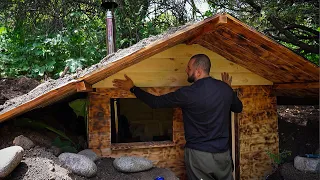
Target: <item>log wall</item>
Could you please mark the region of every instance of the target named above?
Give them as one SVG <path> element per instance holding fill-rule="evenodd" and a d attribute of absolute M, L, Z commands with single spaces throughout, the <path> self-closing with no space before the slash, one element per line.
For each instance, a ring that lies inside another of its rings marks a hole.
<path fill-rule="evenodd" d="M 239 93 L 238 95 L 244 105 L 243 112 L 238 114 L 240 150 L 240 179 L 243 180 L 265 179 L 265 176 L 272 172 L 272 167 L 271 160 L 267 154 L 267 150 L 273 153 L 278 153 L 279 145 L 277 112 L 276 105 L 276 97 L 272 93 L 272 86 L 243 86 L 239 88 Z"/>
<path fill-rule="evenodd" d="M 147 158 L 153 161 L 155 166 L 167 168 L 171 169 L 176 175 L 182 179 L 185 179 L 184 155 L 184 146 L 185 142 L 181 108 L 174 108 L 173 115 L 173 141 L 148 142 L 126 143 L 111 144 L 111 125 L 110 102 L 110 98 L 136 98 L 133 94 L 129 92 L 111 88 L 109 89 L 99 89 L 95 92 L 90 92 L 89 95 L 88 131 L 88 140 L 89 148 L 93 150 L 102 157 L 112 157 L 114 158 L 127 155 L 128 156 L 138 156 Z M 162 95 L 176 90 L 178 88 L 145 88 L 145 90 L 155 95 Z"/>
<path fill-rule="evenodd" d="M 114 158 L 127 155 L 145 157 L 153 161 L 155 166 L 160 167 L 169 168 L 181 179 L 185 179 L 184 154 L 184 146 L 185 142 L 182 115 L 180 108 L 174 108 L 173 123 L 173 141 L 151 142 L 126 143 L 116 144 L 111 144 L 111 127 L 110 104 L 110 98 L 135 98 L 133 94 L 127 91 L 109 88 L 97 89 L 97 92 L 89 92 L 89 121 L 88 125 L 89 131 L 88 138 L 89 148 L 93 149 L 98 154 L 104 157 L 112 157 Z M 239 147 L 235 149 L 240 149 L 239 156 L 239 176 L 241 180 L 254 179 L 262 179 L 271 172 L 272 168 L 271 161 L 266 152 L 268 150 L 274 153 L 278 153 L 278 149 L 279 143 L 276 104 L 276 97 L 272 95 L 272 86 L 237 86 L 238 94 L 244 105 L 243 112 L 236 115 L 237 121 L 236 127 L 237 127 L 236 143 Z M 174 91 L 178 88 L 167 87 L 169 88 L 145 88 L 145 90 L 155 95 L 159 95 Z"/>

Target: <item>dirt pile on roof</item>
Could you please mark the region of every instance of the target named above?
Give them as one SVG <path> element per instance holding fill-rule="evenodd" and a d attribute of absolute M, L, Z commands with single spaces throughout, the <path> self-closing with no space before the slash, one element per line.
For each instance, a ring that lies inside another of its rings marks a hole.
<path fill-rule="evenodd" d="M 23 77 L 17 78 L 0 78 L 0 104 L 4 104 L 5 101 L 12 98 L 20 96 L 28 92 L 33 89 L 41 83 L 36 80 L 22 76 Z"/>
<path fill-rule="evenodd" d="M 165 39 L 179 30 L 182 30 L 195 23 L 196 22 L 191 22 L 187 24 L 179 27 L 174 27 L 162 34 L 154 36 L 151 36 L 138 42 L 138 43 L 130 47 L 125 49 L 121 49 L 112 55 L 108 57 L 108 56 L 103 59 L 98 63 L 87 68 L 82 70 L 78 70 L 77 73 L 64 75 L 64 77 L 56 80 L 49 80 L 44 82 L 31 91 L 23 95 L 19 94 L 20 96 L 12 98 L 12 97 L 8 100 L 2 105 L 0 105 L 0 115 L 11 110 L 36 98 L 50 91 L 76 81 L 80 78 L 88 75 L 96 71 L 98 71 L 107 67 L 107 65 L 122 59 L 123 58 L 138 51 L 151 44 L 156 42 L 156 41 Z"/>

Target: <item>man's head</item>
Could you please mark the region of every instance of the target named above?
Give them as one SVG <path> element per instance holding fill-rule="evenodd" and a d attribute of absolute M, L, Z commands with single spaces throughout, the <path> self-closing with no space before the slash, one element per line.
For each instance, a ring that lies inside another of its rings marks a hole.
<path fill-rule="evenodd" d="M 186 69 L 186 72 L 188 76 L 188 82 L 192 83 L 198 80 L 199 79 L 206 77 L 208 77 L 210 72 L 211 64 L 210 60 L 208 56 L 204 54 L 196 54 L 190 58 L 188 65 Z"/>

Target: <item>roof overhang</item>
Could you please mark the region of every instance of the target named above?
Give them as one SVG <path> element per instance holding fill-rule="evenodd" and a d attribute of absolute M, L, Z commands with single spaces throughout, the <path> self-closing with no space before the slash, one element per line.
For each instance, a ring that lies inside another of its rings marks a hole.
<path fill-rule="evenodd" d="M 199 22 L 185 27 L 168 36 L 164 36 L 156 41 L 150 43 L 136 51 L 124 56 L 119 56 L 113 63 L 107 63 L 75 80 L 68 82 L 41 95 L 16 106 L 11 107 L 0 115 L 0 122 L 4 121 L 36 108 L 43 107 L 58 101 L 68 96 L 78 92 L 87 92 L 92 90 L 90 86 L 116 73 L 145 59 L 181 43 L 190 44 L 198 44 L 219 54 L 229 60 L 271 81 L 275 84 L 275 88 L 278 92 L 289 90 L 277 87 L 277 84 L 293 84 L 315 83 L 319 82 L 319 67 L 306 60 L 285 47 L 277 43 L 231 16 L 227 14 L 219 14 Z M 313 96 L 319 89 L 314 85 L 307 91 L 302 91 L 307 96 L 310 92 Z M 296 91 L 290 91 L 295 93 L 289 95 L 293 96 L 300 93 L 296 87 Z M 311 89 L 316 89 L 316 91 L 310 90 Z"/>

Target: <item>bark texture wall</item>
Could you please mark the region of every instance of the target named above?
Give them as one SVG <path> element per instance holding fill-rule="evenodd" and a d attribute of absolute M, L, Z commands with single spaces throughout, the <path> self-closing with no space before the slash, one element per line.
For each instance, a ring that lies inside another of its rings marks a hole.
<path fill-rule="evenodd" d="M 153 161 L 155 166 L 160 167 L 169 168 L 181 179 L 185 179 L 184 154 L 184 146 L 185 142 L 181 108 L 174 108 L 173 113 L 173 131 L 172 129 L 173 137 L 173 141 L 151 142 L 141 142 L 131 143 L 111 144 L 111 125 L 110 102 L 110 98 L 136 98 L 133 94 L 129 92 L 116 89 L 107 88 L 105 89 L 97 89 L 97 92 L 89 93 L 89 103 L 88 139 L 89 147 L 102 157 L 112 157 L 114 158 L 122 156 L 136 156 L 148 158 Z M 146 91 L 156 95 L 166 94 L 177 89 L 172 87 L 168 88 L 144 88 Z"/>
<path fill-rule="evenodd" d="M 278 129 L 278 124 L 276 104 L 276 97 L 271 94 L 272 86 L 240 86 L 238 97 L 242 100 L 244 107 L 242 113 L 238 114 L 239 130 L 240 152 L 240 179 L 245 180 L 264 179 L 266 175 L 272 171 L 272 161 L 267 154 L 267 150 L 273 153 L 278 153 L 279 146 Z"/>

